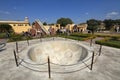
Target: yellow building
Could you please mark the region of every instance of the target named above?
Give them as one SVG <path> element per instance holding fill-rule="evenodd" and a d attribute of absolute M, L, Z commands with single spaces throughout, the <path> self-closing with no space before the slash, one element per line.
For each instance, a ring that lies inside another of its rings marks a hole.
<path fill-rule="evenodd" d="M 54 24 L 52 25 L 44 25 L 45 29 L 48 30 L 49 30 L 50 27 L 55 29 L 56 32 L 59 28 L 60 30 L 60 24 Z"/>
<path fill-rule="evenodd" d="M 44 26 L 46 30 L 49 30 L 49 28 L 54 28 L 55 33 L 58 29 L 64 30 L 65 29 L 70 31 L 71 32 L 82 32 L 87 30 L 87 24 L 85 23 L 84 23 L 77 25 L 73 24 L 69 24 L 64 27 L 60 27 L 60 24 L 48 25 Z"/>
<path fill-rule="evenodd" d="M 73 26 L 74 28 L 75 24 L 67 24 L 66 27 L 66 29 L 70 30 L 72 33 L 73 29 Z"/>
<path fill-rule="evenodd" d="M 0 24 L 7 24 L 11 25 L 15 33 L 22 33 L 24 31 L 25 32 L 32 28 L 29 23 L 29 21 L 27 17 L 26 16 L 24 21 L 0 21 Z"/>
<path fill-rule="evenodd" d="M 79 31 L 83 31 L 87 30 L 87 26 L 89 26 L 85 23 L 83 23 L 76 26 L 79 28 Z"/>
<path fill-rule="evenodd" d="M 85 23 L 81 23 L 83 24 L 74 25 L 76 24 L 70 24 L 66 25 L 66 29 L 71 30 L 69 31 L 74 32 L 76 30 L 78 32 L 87 30 L 87 24 Z"/>

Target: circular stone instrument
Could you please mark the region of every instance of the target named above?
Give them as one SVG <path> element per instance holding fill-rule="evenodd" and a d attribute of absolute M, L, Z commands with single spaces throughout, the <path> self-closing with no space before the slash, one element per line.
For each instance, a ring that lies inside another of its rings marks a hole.
<path fill-rule="evenodd" d="M 50 61 L 53 63 L 63 65 L 67 65 L 74 64 L 80 61 L 81 60 L 83 60 L 87 55 L 88 54 L 86 49 L 77 44 L 69 42 L 63 41 L 49 41 L 51 42 L 46 42 L 38 44 L 32 47 L 28 50 L 28 55 L 31 60 L 37 63 L 41 63 L 46 61 L 48 56 L 50 57 Z"/>
<path fill-rule="evenodd" d="M 92 55 L 92 51 L 90 47 L 88 46 L 86 46 L 80 43 L 81 42 L 71 41 L 55 40 L 53 41 L 47 41 L 32 45 L 26 48 L 26 49 L 19 53 L 21 59 L 25 61 L 23 62 L 26 62 L 26 64 L 24 63 L 21 64 L 25 65 L 26 65 L 26 66 L 36 70 L 36 69 L 39 70 L 47 71 L 47 64 L 48 56 L 49 56 L 52 68 L 53 68 L 52 70 L 57 69 L 59 68 L 58 72 L 62 70 L 60 69 L 65 69 L 65 65 L 69 67 L 66 67 L 66 70 L 70 68 L 71 68 L 75 69 L 74 68 L 78 66 L 79 68 L 84 66 L 86 65 L 81 63 L 83 62 L 90 63 L 91 60 L 90 59 Z M 69 69 L 71 70 L 73 69 L 71 69 Z M 56 71 L 58 70 L 54 70 Z M 63 67 L 60 67 L 61 66 Z"/>

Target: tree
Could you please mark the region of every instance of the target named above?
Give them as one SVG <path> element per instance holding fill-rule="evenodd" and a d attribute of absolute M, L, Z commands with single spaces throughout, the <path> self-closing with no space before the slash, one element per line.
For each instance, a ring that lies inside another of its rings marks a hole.
<path fill-rule="evenodd" d="M 59 25 L 64 27 L 68 24 L 72 24 L 74 22 L 69 18 L 62 18 L 58 19 L 56 23 L 59 24 L 61 24 Z"/>
<path fill-rule="evenodd" d="M 13 32 L 12 26 L 8 24 L 0 24 L 0 32 L 10 32 L 8 33 Z"/>
<path fill-rule="evenodd" d="M 110 30 L 115 23 L 115 21 L 111 19 L 107 19 L 103 21 L 107 30 Z"/>
<path fill-rule="evenodd" d="M 32 25 L 35 25 L 35 22 L 33 22 Z"/>
<path fill-rule="evenodd" d="M 91 19 L 87 21 L 88 27 L 86 28 L 92 32 L 92 34 L 94 34 L 94 33 L 98 28 L 99 24 L 100 26 L 101 21 L 93 19 Z"/>
<path fill-rule="evenodd" d="M 116 24 L 120 25 L 120 19 L 116 19 L 115 22 Z"/>
<path fill-rule="evenodd" d="M 47 25 L 46 21 L 45 23 L 44 21 L 43 25 Z"/>

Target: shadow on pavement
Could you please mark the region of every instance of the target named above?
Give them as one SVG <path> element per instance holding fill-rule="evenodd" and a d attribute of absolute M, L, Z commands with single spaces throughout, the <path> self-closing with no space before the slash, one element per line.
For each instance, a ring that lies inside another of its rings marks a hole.
<path fill-rule="evenodd" d="M 0 49 L 0 53 L 1 52 L 5 50 L 7 49 Z"/>
<path fill-rule="evenodd" d="M 0 43 L 0 52 L 6 49 L 3 48 L 6 46 L 6 43 Z"/>

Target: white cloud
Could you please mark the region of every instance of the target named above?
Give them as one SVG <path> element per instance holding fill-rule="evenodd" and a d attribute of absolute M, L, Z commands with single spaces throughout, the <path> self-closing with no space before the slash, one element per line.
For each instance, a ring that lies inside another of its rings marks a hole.
<path fill-rule="evenodd" d="M 85 15 L 88 15 L 90 13 L 86 12 Z"/>
<path fill-rule="evenodd" d="M 111 12 L 110 15 L 116 15 L 120 13 L 117 12 Z"/>
<path fill-rule="evenodd" d="M 119 15 L 119 12 L 118 12 L 112 11 L 114 12 L 107 13 L 106 18 L 111 18 L 115 16 Z"/>
<path fill-rule="evenodd" d="M 0 11 L 0 14 L 5 14 L 9 15 L 11 13 L 7 11 Z"/>

